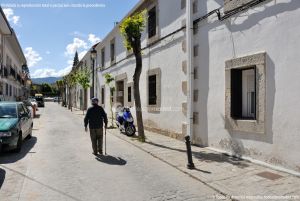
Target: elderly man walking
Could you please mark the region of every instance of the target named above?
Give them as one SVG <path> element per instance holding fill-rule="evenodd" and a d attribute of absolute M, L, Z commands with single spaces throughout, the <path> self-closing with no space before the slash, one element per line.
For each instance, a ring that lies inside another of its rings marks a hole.
<path fill-rule="evenodd" d="M 92 101 L 92 107 L 90 107 L 87 111 L 84 121 L 85 130 L 86 132 L 88 131 L 87 126 L 89 125 L 91 141 L 92 141 L 93 154 L 96 155 L 98 153 L 102 155 L 103 153 L 103 121 L 105 124 L 105 130 L 107 127 L 107 122 L 108 122 L 106 113 L 102 107 L 98 105 L 99 100 L 97 98 L 93 98 Z"/>

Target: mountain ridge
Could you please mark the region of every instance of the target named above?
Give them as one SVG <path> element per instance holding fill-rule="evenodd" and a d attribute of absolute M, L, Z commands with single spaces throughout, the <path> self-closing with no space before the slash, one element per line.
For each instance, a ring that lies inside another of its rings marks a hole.
<path fill-rule="evenodd" d="M 62 79 L 62 77 L 47 77 L 43 78 L 33 78 L 31 79 L 33 84 L 42 84 L 44 83 L 53 84 L 58 80 Z"/>

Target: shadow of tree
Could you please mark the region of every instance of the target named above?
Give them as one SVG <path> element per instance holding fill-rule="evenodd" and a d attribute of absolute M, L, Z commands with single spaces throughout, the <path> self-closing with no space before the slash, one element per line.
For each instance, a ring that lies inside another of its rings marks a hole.
<path fill-rule="evenodd" d="M 210 162 L 227 163 L 237 166 L 240 168 L 245 168 L 250 166 L 242 159 L 238 157 L 232 156 L 226 154 L 220 153 L 213 153 L 201 152 L 197 152 L 193 151 L 192 153 L 194 158 L 198 159 L 200 161 Z M 151 145 L 166 149 L 167 149 L 184 153 L 186 153 L 186 150 L 177 148 L 174 148 L 159 144 L 151 142 L 145 142 Z M 210 172 L 205 172 L 208 173 Z"/>
<path fill-rule="evenodd" d="M 126 165 L 127 161 L 119 157 L 116 157 L 108 155 L 99 155 L 96 157 L 96 161 L 97 159 L 100 163 L 101 162 L 111 165 L 119 165 L 121 166 Z"/>
<path fill-rule="evenodd" d="M 238 166 L 240 168 L 245 168 L 250 166 L 242 159 L 237 157 L 227 155 L 227 154 L 217 153 L 195 152 L 193 152 L 193 156 L 199 160 L 199 161 L 212 162 L 224 163 L 228 163 L 232 165 Z"/>

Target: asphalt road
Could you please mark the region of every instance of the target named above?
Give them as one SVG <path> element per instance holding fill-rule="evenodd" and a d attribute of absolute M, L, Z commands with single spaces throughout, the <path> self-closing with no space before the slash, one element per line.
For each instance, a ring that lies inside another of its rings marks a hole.
<path fill-rule="evenodd" d="M 67 201 L 71 200 L 80 201 L 120 201 L 140 201 L 183 200 L 195 201 L 202 200 L 215 200 L 218 194 L 208 187 L 159 160 L 114 136 L 107 136 L 108 151 L 108 155 L 104 157 L 95 157 L 92 153 L 91 144 L 89 134 L 84 132 L 82 116 L 73 113 L 55 103 L 47 103 L 45 108 L 39 111 L 40 117 L 34 121 L 34 125 L 33 138 L 26 141 L 20 154 L 10 153 L 3 153 L 0 157 L 0 201 L 13 201 L 17 200 L 32 201 Z"/>

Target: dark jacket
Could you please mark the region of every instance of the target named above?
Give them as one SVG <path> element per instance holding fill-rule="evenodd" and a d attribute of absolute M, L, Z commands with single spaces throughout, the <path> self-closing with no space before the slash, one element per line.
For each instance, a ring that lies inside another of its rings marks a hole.
<path fill-rule="evenodd" d="M 90 107 L 87 111 L 86 115 L 84 119 L 84 125 L 86 128 L 89 123 L 89 129 L 96 129 L 103 128 L 103 120 L 106 126 L 108 121 L 107 118 L 107 116 L 104 110 L 101 106 L 97 105 L 94 106 Z"/>

